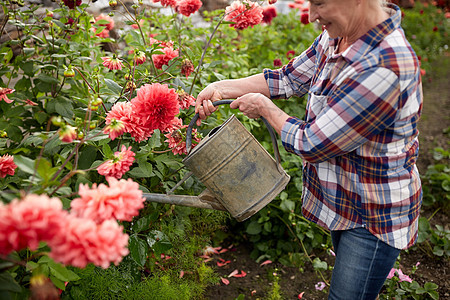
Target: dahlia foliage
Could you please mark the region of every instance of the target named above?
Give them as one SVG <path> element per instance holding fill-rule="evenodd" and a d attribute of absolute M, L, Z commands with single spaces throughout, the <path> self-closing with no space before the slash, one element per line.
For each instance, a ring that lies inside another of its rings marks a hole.
<path fill-rule="evenodd" d="M 139 3 L 132 6 L 136 13 L 128 15 L 125 22 L 114 18 L 114 11 L 108 14 L 88 15 L 88 1 L 76 0 L 63 0 L 55 12 L 47 10 L 41 19 L 25 20 L 22 24 L 45 24 L 37 31 L 34 27 L 27 32 L 27 40 L 13 45 L 27 46 L 17 56 L 14 52 L 0 53 L 3 63 L 18 63 L 11 73 L 2 69 L 2 75 L 12 76 L 8 81 L 0 80 L 0 109 L 9 113 L 0 117 L 4 130 L 0 130 L 0 182 L 2 201 L 0 205 L 0 255 L 4 257 L 28 248 L 38 258 L 46 254 L 58 263 L 83 268 L 90 263 L 105 268 L 119 263 L 131 250 L 128 245 L 129 236 L 134 237 L 133 224 L 139 218 L 145 203 L 143 189 L 164 193 L 168 185 L 160 180 L 174 180 L 174 161 L 181 162 L 181 156 L 187 155 L 186 144 L 187 124 L 194 114 L 195 94 L 199 92 L 207 78 L 199 73 L 204 70 L 202 63 L 208 47 L 199 47 L 184 32 L 188 18 L 200 11 L 202 0 L 151 0 L 173 13 L 172 21 L 160 24 L 145 14 Z M 264 23 L 270 24 L 277 14 L 273 6 L 264 8 L 256 1 L 234 1 L 223 12 L 223 20 L 229 21 L 230 26 L 238 30 Z M 192 134 L 193 147 L 201 141 L 201 134 L 193 127 Z M 112 0 L 108 2 L 113 9 L 120 7 L 119 1 Z M 12 80 L 16 73 L 21 74 L 19 80 Z M 125 34 L 115 42 L 114 37 Z M 174 30 L 166 30 L 175 23 Z"/>

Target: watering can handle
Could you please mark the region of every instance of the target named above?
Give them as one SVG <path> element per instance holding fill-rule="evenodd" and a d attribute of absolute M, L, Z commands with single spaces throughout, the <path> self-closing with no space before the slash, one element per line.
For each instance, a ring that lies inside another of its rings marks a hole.
<path fill-rule="evenodd" d="M 280 152 L 279 154 L 277 139 L 275 133 L 272 127 L 267 120 L 263 117 L 261 117 L 262 122 L 263 121 L 267 128 L 271 137 L 272 142 L 275 156 L 278 166 L 281 166 L 281 161 Z M 198 119 L 200 114 L 196 113 L 190 122 L 186 133 L 186 147 L 187 153 L 189 153 L 192 147 L 192 133 L 193 127 Z M 234 101 L 232 100 L 221 100 L 213 102 L 213 105 L 216 106 L 224 104 L 229 104 Z"/>

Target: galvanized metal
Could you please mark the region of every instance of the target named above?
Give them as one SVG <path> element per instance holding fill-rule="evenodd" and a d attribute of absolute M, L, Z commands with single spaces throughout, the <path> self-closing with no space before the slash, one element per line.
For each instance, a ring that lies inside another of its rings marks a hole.
<path fill-rule="evenodd" d="M 224 124 L 210 132 L 189 154 L 183 161 L 184 165 L 202 182 L 224 208 L 235 218 L 239 221 L 243 221 L 253 215 L 275 198 L 285 187 L 291 178 L 254 137 L 233 114 Z"/>
<path fill-rule="evenodd" d="M 207 189 L 198 196 L 179 195 L 175 195 L 152 193 L 144 193 L 143 196 L 147 201 L 160 203 L 165 204 L 169 204 L 200 208 L 204 209 L 226 210 L 215 198 Z"/>

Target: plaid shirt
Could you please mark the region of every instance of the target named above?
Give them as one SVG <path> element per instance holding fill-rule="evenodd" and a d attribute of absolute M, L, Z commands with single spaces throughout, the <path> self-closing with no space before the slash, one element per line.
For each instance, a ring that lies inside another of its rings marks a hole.
<path fill-rule="evenodd" d="M 417 236 L 419 214 L 422 196 L 420 177 L 415 163 L 418 156 L 418 122 L 422 105 L 422 91 L 418 59 L 405 37 L 400 25 L 401 13 L 399 8 L 392 5 L 393 9 L 390 18 L 373 28 L 342 53 L 336 53 L 337 39 L 330 39 L 325 30 L 306 51 L 279 70 L 264 69 L 264 74 L 269 87 L 272 99 L 287 98 L 293 95 L 301 96 L 308 93 L 305 121 L 291 116 L 283 126 L 281 137 L 285 150 L 301 156 L 304 162 L 303 179 L 303 215 L 308 219 L 331 230 L 343 230 L 360 227 L 365 227 L 381 240 L 398 249 L 405 249 L 414 244 Z"/>

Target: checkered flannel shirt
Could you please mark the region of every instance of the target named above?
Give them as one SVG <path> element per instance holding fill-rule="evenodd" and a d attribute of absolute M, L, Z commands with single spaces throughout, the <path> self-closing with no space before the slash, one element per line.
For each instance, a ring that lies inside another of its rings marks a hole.
<path fill-rule="evenodd" d="M 302 96 L 308 93 L 308 99 L 305 120 L 290 117 L 283 126 L 281 137 L 285 149 L 302 157 L 304 165 L 303 173 L 302 212 L 306 218 L 330 230 L 342 230 L 364 227 L 381 240 L 398 249 L 405 249 L 413 245 L 417 237 L 418 220 L 422 196 L 421 182 L 416 165 L 418 154 L 418 122 L 422 105 L 422 92 L 419 63 L 416 55 L 407 40 L 401 27 L 401 10 L 392 4 L 390 18 L 372 29 L 342 53 L 336 53 L 337 39 L 331 39 L 325 31 L 314 41 L 310 48 L 278 70 L 265 69 L 264 74 L 269 87 L 272 99 L 288 98 L 293 95 Z"/>

